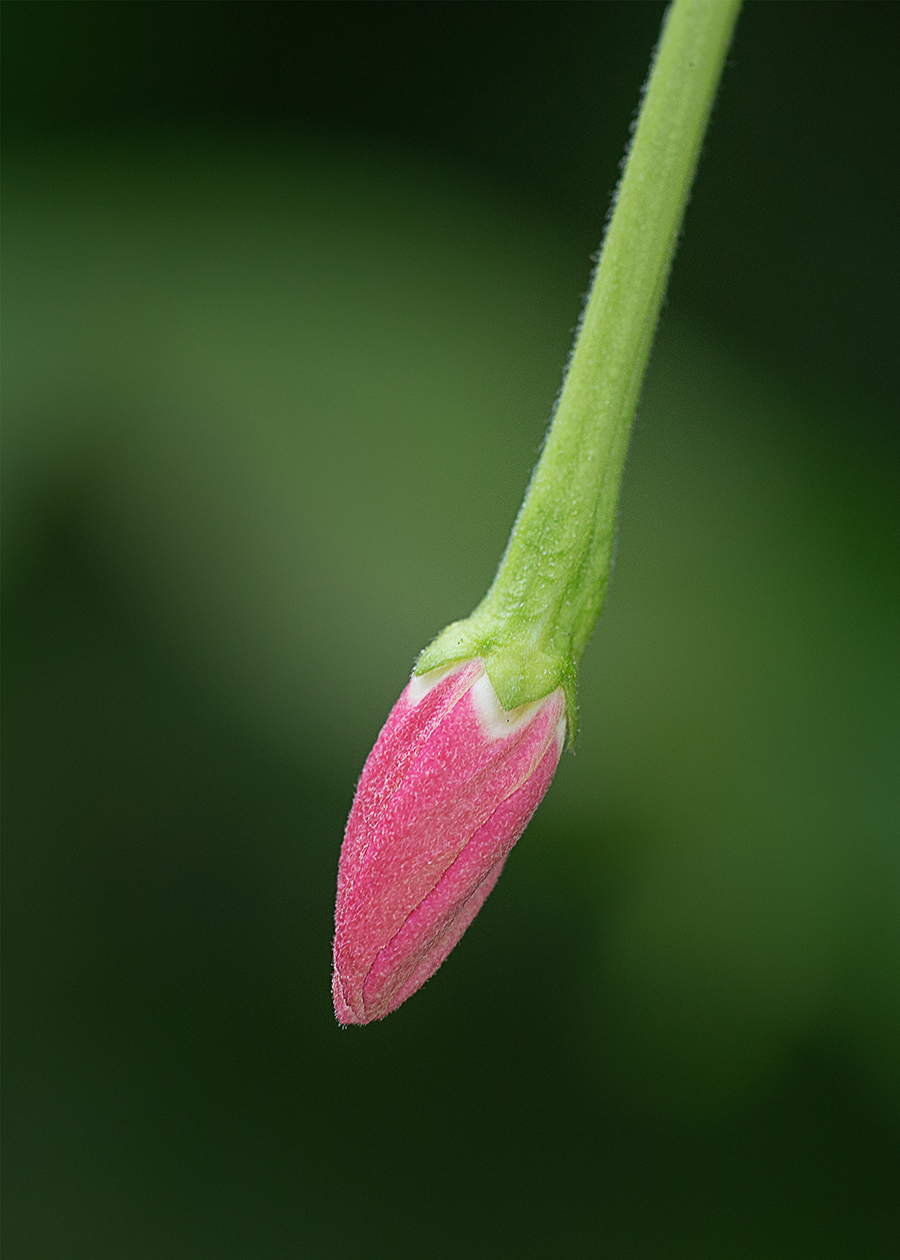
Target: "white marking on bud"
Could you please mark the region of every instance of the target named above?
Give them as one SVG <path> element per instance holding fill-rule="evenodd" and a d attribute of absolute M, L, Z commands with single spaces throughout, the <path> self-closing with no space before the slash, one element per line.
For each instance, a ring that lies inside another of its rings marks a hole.
<path fill-rule="evenodd" d="M 471 662 L 466 661 L 430 671 L 422 675 L 413 674 L 406 690 L 406 697 L 411 706 L 415 706 L 436 686 L 448 675 L 463 668 Z"/>
<path fill-rule="evenodd" d="M 543 700 L 535 702 L 507 711 L 501 705 L 486 672 L 475 682 L 470 691 L 473 705 L 484 733 L 491 739 L 507 738 L 518 729 L 531 721 L 544 702 Z"/>

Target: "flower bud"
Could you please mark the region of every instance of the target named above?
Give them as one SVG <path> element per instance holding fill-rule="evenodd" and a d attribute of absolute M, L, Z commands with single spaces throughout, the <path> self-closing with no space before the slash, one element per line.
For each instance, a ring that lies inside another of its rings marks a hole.
<path fill-rule="evenodd" d="M 346 829 L 338 876 L 333 991 L 335 1011 L 340 1024 L 365 1024 L 391 1013 L 432 975 L 464 933 L 497 880 L 508 853 L 526 827 L 554 776 L 567 731 L 563 689 L 513 711 L 502 709 L 480 658 L 412 678 L 387 720 L 363 769 Z"/>

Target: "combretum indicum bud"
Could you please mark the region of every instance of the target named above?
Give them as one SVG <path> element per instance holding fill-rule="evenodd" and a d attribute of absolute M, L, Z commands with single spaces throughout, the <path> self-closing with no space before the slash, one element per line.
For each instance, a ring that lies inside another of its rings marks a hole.
<path fill-rule="evenodd" d="M 382 1018 L 411 996 L 439 967 L 479 910 L 553 778 L 563 746 L 576 732 L 576 668 L 603 606 L 611 569 L 618 500 L 631 426 L 702 140 L 738 12 L 739 0 L 676 0 L 668 10 L 606 238 L 548 436 L 494 582 L 470 618 L 448 626 L 420 656 L 363 769 L 347 826 L 338 875 L 333 988 L 335 1011 L 340 1024 L 363 1024 Z"/>
<path fill-rule="evenodd" d="M 338 880 L 334 986 L 335 1011 L 341 1023 L 364 1023 L 390 1013 L 436 970 L 466 929 L 497 880 L 508 853 L 525 828 L 554 775 L 565 739 L 565 703 L 561 688 L 536 702 L 508 712 L 500 704 L 481 660 L 474 660 L 413 678 L 395 706 L 364 768 L 346 832 Z"/>

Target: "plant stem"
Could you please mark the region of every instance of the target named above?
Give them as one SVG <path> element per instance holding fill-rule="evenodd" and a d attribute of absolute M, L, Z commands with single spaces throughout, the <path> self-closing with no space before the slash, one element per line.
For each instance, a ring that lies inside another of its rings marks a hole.
<path fill-rule="evenodd" d="M 609 227 L 548 437 L 492 587 L 471 617 L 448 628 L 418 660 L 417 674 L 475 653 L 484 656 L 489 676 L 505 709 L 538 699 L 562 683 L 569 699 L 570 731 L 574 731 L 574 671 L 603 606 L 611 568 L 618 501 L 630 431 L 700 149 L 741 0 L 675 0 L 667 14 Z"/>

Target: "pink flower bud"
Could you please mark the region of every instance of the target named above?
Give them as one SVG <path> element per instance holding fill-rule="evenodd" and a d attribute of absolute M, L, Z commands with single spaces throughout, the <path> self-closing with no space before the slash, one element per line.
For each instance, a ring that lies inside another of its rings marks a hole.
<path fill-rule="evenodd" d="M 561 688 L 537 702 L 509 712 L 502 709 L 480 658 L 412 679 L 392 711 L 363 769 L 346 829 L 338 876 L 333 992 L 336 1015 L 341 1024 L 364 1024 L 388 1015 L 417 990 L 434 973 L 464 933 L 497 880 L 509 851 L 526 827 L 555 774 L 566 732 L 565 699 Z"/>

